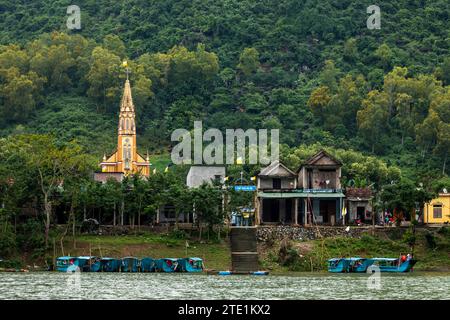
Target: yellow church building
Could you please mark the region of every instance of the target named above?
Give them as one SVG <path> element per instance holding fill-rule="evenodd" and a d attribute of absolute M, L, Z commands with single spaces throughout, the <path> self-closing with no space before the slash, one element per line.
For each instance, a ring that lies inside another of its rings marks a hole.
<path fill-rule="evenodd" d="M 437 224 L 450 223 L 450 193 L 446 192 L 441 192 L 443 193 L 439 193 L 438 197 L 430 201 L 429 203 L 425 204 L 423 213 L 424 215 L 424 223 L 431 224 Z"/>
<path fill-rule="evenodd" d="M 110 176 L 120 181 L 125 176 L 138 173 L 146 177 L 150 175 L 150 163 L 148 153 L 145 158 L 137 152 L 135 110 L 132 97 L 130 81 L 127 79 L 125 83 L 124 90 L 120 106 L 119 122 L 118 127 L 118 141 L 116 151 L 108 157 L 104 154 L 103 161 L 100 163 L 101 173 L 95 173 L 95 180 L 105 182 Z"/>

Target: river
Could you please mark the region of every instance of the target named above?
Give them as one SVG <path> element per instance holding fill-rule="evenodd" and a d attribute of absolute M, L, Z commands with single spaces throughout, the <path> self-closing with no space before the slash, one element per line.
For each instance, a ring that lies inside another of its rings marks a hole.
<path fill-rule="evenodd" d="M 31 272 L 29 273 L 0 273 L 0 299 L 165 299 L 390 299 L 450 299 L 450 273 L 436 273 L 380 274 L 380 278 L 363 274 L 329 274 L 303 273 L 286 276 L 277 275 L 261 276 L 224 276 L 197 274 L 133 273 L 78 273 L 72 274 L 52 272 Z"/>

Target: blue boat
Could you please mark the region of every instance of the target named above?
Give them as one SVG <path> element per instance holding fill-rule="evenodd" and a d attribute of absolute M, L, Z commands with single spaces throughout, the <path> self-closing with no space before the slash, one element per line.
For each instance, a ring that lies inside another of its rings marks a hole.
<path fill-rule="evenodd" d="M 76 259 L 75 257 L 67 256 L 61 256 L 63 257 L 58 257 L 56 260 L 56 270 L 62 272 L 75 272 L 78 268 L 78 267 L 75 263 Z"/>
<path fill-rule="evenodd" d="M 178 263 L 178 259 L 174 258 L 163 258 L 156 260 L 156 271 L 161 272 L 175 272 L 180 271 L 180 268 Z"/>
<path fill-rule="evenodd" d="M 349 263 L 347 272 L 356 273 L 365 273 L 369 267 L 373 264 L 373 259 L 367 258 L 356 257 L 348 258 L 349 262 Z"/>
<path fill-rule="evenodd" d="M 402 262 L 401 259 L 395 258 L 373 258 L 373 264 L 371 265 L 379 267 L 381 273 L 382 272 L 395 272 L 399 273 L 410 272 L 417 261 L 411 258 L 407 259 L 407 260 Z"/>
<path fill-rule="evenodd" d="M 105 257 L 100 260 L 100 271 L 103 272 L 119 272 L 120 270 L 122 261 L 119 259 Z"/>
<path fill-rule="evenodd" d="M 403 262 L 397 258 L 370 258 L 352 257 L 350 258 L 334 258 L 328 260 L 328 271 L 334 273 L 363 273 L 367 272 L 368 268 L 372 266 L 379 267 L 380 272 L 409 272 L 417 261 L 413 259 L 408 259 Z"/>
<path fill-rule="evenodd" d="M 345 258 L 333 258 L 328 260 L 328 271 L 334 273 L 343 273 L 348 272 L 348 268 L 350 263 L 350 260 Z"/>
<path fill-rule="evenodd" d="M 191 258 L 186 258 L 178 259 L 178 264 L 181 272 L 202 272 L 204 267 L 203 266 L 203 261 L 201 258 L 195 257 L 189 257 Z"/>
<path fill-rule="evenodd" d="M 134 257 L 124 257 L 123 259 L 122 257 L 121 270 L 123 272 L 138 272 L 139 270 L 139 259 L 138 259 Z"/>
<path fill-rule="evenodd" d="M 153 259 L 148 257 L 141 259 L 141 272 L 155 272 L 156 270 L 156 261 Z"/>
<path fill-rule="evenodd" d="M 95 256 L 80 256 L 75 259 L 75 263 L 80 269 L 80 271 L 85 272 L 98 272 L 100 269 L 100 258 L 99 258 Z"/>

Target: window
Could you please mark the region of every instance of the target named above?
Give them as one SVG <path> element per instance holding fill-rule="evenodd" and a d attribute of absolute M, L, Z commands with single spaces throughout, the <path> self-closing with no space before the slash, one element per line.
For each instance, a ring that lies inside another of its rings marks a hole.
<path fill-rule="evenodd" d="M 438 205 L 433 205 L 433 218 L 436 219 L 441 219 L 442 217 L 442 205 L 440 204 Z"/>
<path fill-rule="evenodd" d="M 281 179 L 277 178 L 274 178 L 273 181 L 273 189 L 281 189 Z"/>

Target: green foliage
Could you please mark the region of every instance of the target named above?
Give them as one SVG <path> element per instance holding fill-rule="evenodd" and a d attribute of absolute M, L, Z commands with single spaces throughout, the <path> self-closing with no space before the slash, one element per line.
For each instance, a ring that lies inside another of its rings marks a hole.
<path fill-rule="evenodd" d="M 404 242 L 410 246 L 412 246 L 411 247 L 415 245 L 417 239 L 416 236 L 411 229 L 408 229 L 403 235 L 403 242 Z"/>
<path fill-rule="evenodd" d="M 434 234 L 430 232 L 427 232 L 425 235 L 426 242 L 429 248 L 431 249 L 435 249 L 437 246 L 436 240 Z"/>
<path fill-rule="evenodd" d="M 18 226 L 17 237 L 17 245 L 21 248 L 22 252 L 31 252 L 38 256 L 44 253 L 45 251 L 44 225 L 41 220 L 33 219 L 28 219 L 26 222 L 22 223 Z"/>
<path fill-rule="evenodd" d="M 7 257 L 11 255 L 15 252 L 16 246 L 16 237 L 13 226 L 10 222 L 5 209 L 0 209 L 0 257 Z"/>

